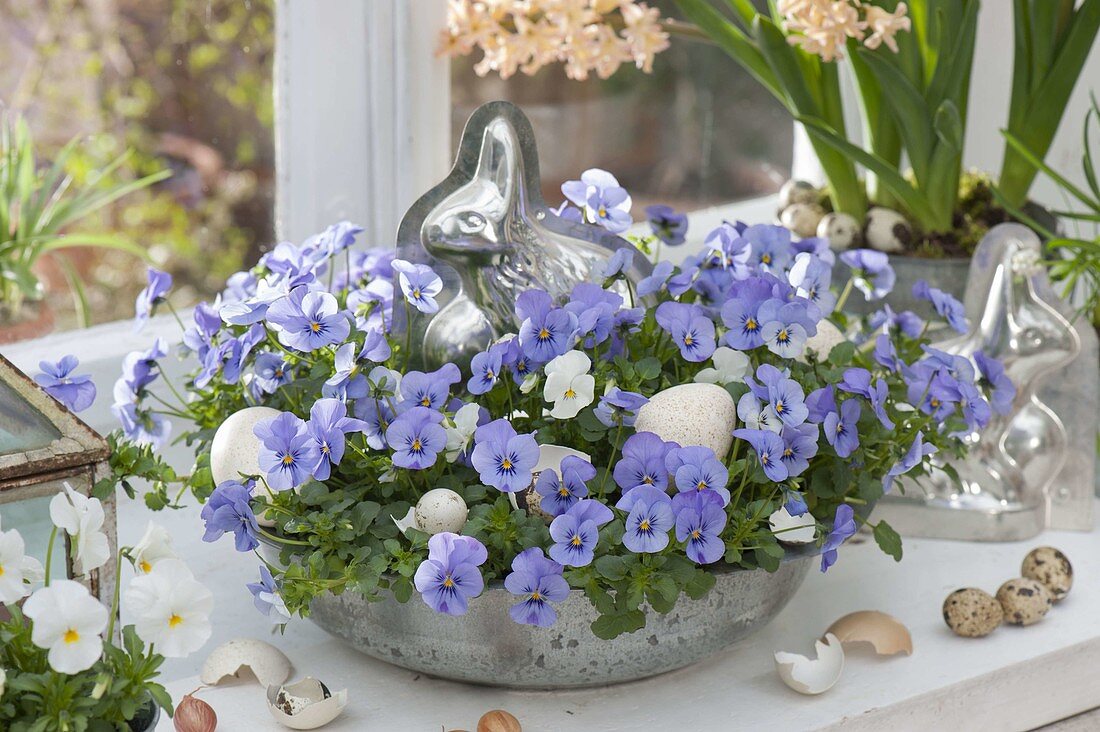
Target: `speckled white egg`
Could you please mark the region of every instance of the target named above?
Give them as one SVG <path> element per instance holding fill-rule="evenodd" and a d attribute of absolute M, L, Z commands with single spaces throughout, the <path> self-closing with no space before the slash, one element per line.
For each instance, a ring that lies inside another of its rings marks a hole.
<path fill-rule="evenodd" d="M 1044 585 L 1050 592 L 1055 602 L 1064 598 L 1072 588 L 1073 582 L 1073 568 L 1067 557 L 1056 548 L 1045 546 L 1031 550 L 1025 558 L 1022 565 L 1021 576 L 1038 581 Z"/>
<path fill-rule="evenodd" d="M 780 215 L 780 223 L 802 239 L 815 236 L 820 223 L 825 215 L 824 210 L 818 205 L 814 203 L 795 203 L 783 209 Z"/>
<path fill-rule="evenodd" d="M 999 602 L 989 594 L 977 588 L 963 588 L 953 592 L 945 599 L 942 610 L 945 622 L 952 631 L 961 637 L 984 637 L 1000 626 L 1004 619 L 1004 612 Z"/>
<path fill-rule="evenodd" d="M 807 363 L 806 353 L 812 351 L 816 353 L 819 361 L 826 359 L 833 347 L 847 340 L 843 333 L 830 321 L 823 319 L 817 325 L 817 334 L 807 339 L 803 353 L 797 356 L 796 360 Z"/>
<path fill-rule="evenodd" d="M 432 535 L 445 532 L 459 533 L 466 523 L 468 512 L 467 506 L 463 498 L 452 489 L 438 488 L 429 491 L 420 498 L 415 507 L 414 515 L 417 528 Z"/>
<path fill-rule="evenodd" d="M 816 236 L 828 239 L 830 247 L 837 251 L 842 251 L 858 244 L 862 236 L 859 220 L 849 214 L 838 212 L 830 212 L 823 217 L 819 223 L 816 232 Z"/>
<path fill-rule="evenodd" d="M 913 239 L 913 231 L 908 221 L 902 214 L 895 210 L 883 207 L 872 207 L 867 214 L 863 235 L 867 245 L 874 249 L 888 253 L 895 253 L 902 252 Z"/>
<path fill-rule="evenodd" d="M 699 445 L 711 448 L 720 461 L 724 458 L 732 442 L 732 433 L 736 425 L 736 404 L 726 389 L 710 383 L 691 383 L 676 386 L 657 393 L 639 410 L 635 425 L 636 432 L 652 432 L 665 441 L 671 441 L 683 446 Z"/>
<path fill-rule="evenodd" d="M 1018 625 L 1030 625 L 1041 620 L 1053 604 L 1053 597 L 1047 587 L 1037 580 L 1025 578 L 1017 578 L 1005 582 L 997 591 L 996 598 L 1003 609 L 1005 622 Z"/>
<path fill-rule="evenodd" d="M 261 442 L 254 434 L 253 429 L 259 422 L 275 418 L 281 413 L 277 410 L 269 407 L 258 406 L 245 408 L 230 415 L 217 430 L 211 442 L 210 466 L 214 485 L 220 485 L 223 481 L 239 479 L 240 475 L 259 475 L 263 472 L 258 463 Z"/>
<path fill-rule="evenodd" d="M 778 193 L 778 203 L 780 211 L 792 205 L 800 203 L 817 203 L 820 194 L 817 188 L 807 181 L 791 179 L 784 183 Z"/>

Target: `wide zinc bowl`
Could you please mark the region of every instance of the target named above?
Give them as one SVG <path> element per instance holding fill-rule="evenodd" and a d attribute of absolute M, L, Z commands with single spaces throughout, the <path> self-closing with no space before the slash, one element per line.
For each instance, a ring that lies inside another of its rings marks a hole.
<path fill-rule="evenodd" d="M 595 637 L 589 627 L 598 614 L 580 590 L 572 590 L 568 598 L 557 606 L 558 620 L 550 629 L 513 623 L 507 611 L 518 600 L 499 583 L 492 583 L 481 596 L 472 600 L 466 615 L 454 618 L 434 612 L 415 595 L 404 605 L 389 597 L 372 603 L 353 592 L 317 597 L 311 607 L 311 618 L 319 626 L 367 655 L 417 672 L 467 682 L 515 688 L 552 689 L 593 686 L 630 681 L 681 668 L 725 648 L 759 630 L 780 612 L 802 583 L 814 558 L 809 551 L 786 560 L 774 574 L 761 570 L 716 570 L 716 585 L 698 601 L 681 595 L 672 611 L 663 615 L 648 609 L 645 628 L 607 641 Z"/>

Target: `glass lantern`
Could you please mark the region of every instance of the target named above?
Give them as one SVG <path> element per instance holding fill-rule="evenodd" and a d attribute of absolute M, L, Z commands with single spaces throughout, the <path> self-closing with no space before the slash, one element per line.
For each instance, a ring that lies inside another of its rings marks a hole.
<path fill-rule="evenodd" d="M 27 554 L 45 564 L 48 541 L 52 528 L 49 513 L 49 502 L 67 483 L 76 491 L 89 496 L 96 482 L 109 474 L 109 448 L 106 440 L 51 397 L 5 358 L 0 355 L 0 529 L 17 528 L 25 540 Z M 98 598 L 111 598 L 115 581 L 113 561 L 87 574 L 73 562 L 67 537 L 60 531 L 53 548 L 52 567 L 65 567 L 66 576 L 79 580 Z M 111 553 L 115 554 L 117 543 L 116 504 L 113 494 L 102 500 L 105 517 L 103 531 L 107 536 Z"/>

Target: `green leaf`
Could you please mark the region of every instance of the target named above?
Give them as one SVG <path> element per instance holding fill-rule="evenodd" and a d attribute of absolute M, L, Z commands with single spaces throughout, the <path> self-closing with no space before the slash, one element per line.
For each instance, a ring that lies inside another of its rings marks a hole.
<path fill-rule="evenodd" d="M 856 344 L 850 341 L 844 341 L 831 348 L 828 358 L 830 363 L 839 366 L 845 366 L 851 363 L 856 351 Z"/>
<path fill-rule="evenodd" d="M 605 614 L 600 616 L 592 623 L 591 628 L 594 635 L 603 640 L 609 640 L 622 634 L 637 631 L 645 626 L 645 614 L 640 610 L 630 610 L 623 613 L 609 615 Z"/>
<path fill-rule="evenodd" d="M 611 581 L 617 581 L 623 579 L 627 573 L 627 569 L 622 556 L 614 555 L 605 555 L 598 558 L 594 564 L 597 571 L 602 577 Z"/>
<path fill-rule="evenodd" d="M 895 561 L 900 561 L 902 557 L 902 544 L 901 539 L 897 532 L 884 521 L 880 521 L 874 526 L 873 534 L 876 542 L 883 551 L 895 559 Z"/>
<path fill-rule="evenodd" d="M 635 370 L 638 376 L 644 380 L 654 379 L 660 376 L 662 368 L 661 363 L 657 358 L 650 356 L 639 360 L 635 365 Z"/>
<path fill-rule="evenodd" d="M 716 578 L 713 573 L 702 569 L 695 571 L 693 578 L 684 587 L 684 592 L 692 599 L 698 599 L 707 594 L 716 582 Z"/>

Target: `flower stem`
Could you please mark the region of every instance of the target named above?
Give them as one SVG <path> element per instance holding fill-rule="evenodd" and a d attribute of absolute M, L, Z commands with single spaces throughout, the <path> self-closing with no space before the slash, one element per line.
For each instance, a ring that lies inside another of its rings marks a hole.
<path fill-rule="evenodd" d="M 280 537 L 267 531 L 261 527 L 257 527 L 258 533 L 271 540 L 280 543 L 289 545 L 310 547 L 312 545 L 308 542 Z"/>
<path fill-rule="evenodd" d="M 51 577 L 51 569 L 54 543 L 57 535 L 58 530 L 56 526 L 54 526 L 49 537 L 48 541 L 45 565 L 44 574 L 44 586 L 49 586 Z"/>
<path fill-rule="evenodd" d="M 119 608 L 119 603 L 121 583 L 121 567 L 124 554 L 122 549 L 119 549 L 116 561 L 116 573 L 111 606 L 107 630 L 105 637 L 110 644 L 112 642 L 115 623 Z"/>
<path fill-rule="evenodd" d="M 850 277 L 845 286 L 834 307 L 835 311 L 839 312 L 841 311 L 853 288 L 854 284 L 854 276 Z"/>

